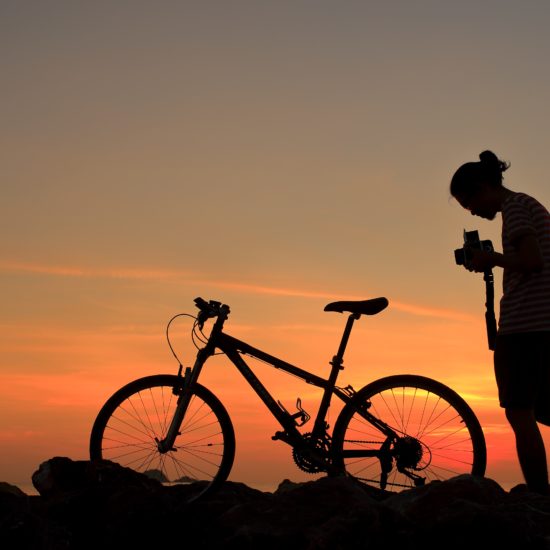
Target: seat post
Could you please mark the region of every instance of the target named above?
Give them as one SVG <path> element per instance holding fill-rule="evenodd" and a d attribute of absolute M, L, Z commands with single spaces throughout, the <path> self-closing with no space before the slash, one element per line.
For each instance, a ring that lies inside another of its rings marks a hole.
<path fill-rule="evenodd" d="M 351 332 L 353 325 L 354 321 L 360 318 L 360 314 L 356 313 L 352 313 L 348 318 L 340 344 L 337 354 L 334 357 L 331 364 L 336 367 L 341 368 L 343 362 L 343 358 Z"/>
<path fill-rule="evenodd" d="M 356 313 L 352 313 L 348 318 L 342 339 L 337 353 L 330 362 L 332 366 L 331 372 L 329 376 L 321 402 L 318 413 L 312 433 L 318 435 L 325 433 L 329 426 L 326 420 L 326 416 L 339 372 L 342 368 L 344 354 L 354 321 L 360 318 L 360 314 Z"/>

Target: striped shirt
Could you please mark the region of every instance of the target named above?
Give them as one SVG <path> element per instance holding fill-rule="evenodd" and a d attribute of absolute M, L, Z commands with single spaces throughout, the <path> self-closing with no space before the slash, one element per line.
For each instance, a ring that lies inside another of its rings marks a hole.
<path fill-rule="evenodd" d="M 503 294 L 500 305 L 499 334 L 510 333 L 542 331 L 550 331 L 550 213 L 536 200 L 525 193 L 513 193 L 502 205 L 502 242 L 504 255 L 516 253 L 516 246 L 521 238 L 527 235 L 536 235 L 544 262 L 544 266 L 541 272 L 525 273 L 505 268 L 503 275 Z"/>

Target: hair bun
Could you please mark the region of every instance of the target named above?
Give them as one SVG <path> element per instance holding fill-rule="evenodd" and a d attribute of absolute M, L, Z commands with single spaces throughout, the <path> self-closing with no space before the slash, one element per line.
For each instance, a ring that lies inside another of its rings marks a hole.
<path fill-rule="evenodd" d="M 486 166 L 497 170 L 501 173 L 505 171 L 509 168 L 510 164 L 503 161 L 498 158 L 493 152 L 489 150 L 484 150 L 479 156 L 481 163 Z"/>

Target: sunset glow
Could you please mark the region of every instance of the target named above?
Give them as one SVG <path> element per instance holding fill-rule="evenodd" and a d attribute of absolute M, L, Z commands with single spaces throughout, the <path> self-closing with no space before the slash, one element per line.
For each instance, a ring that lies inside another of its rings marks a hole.
<path fill-rule="evenodd" d="M 505 183 L 550 205 L 546 158 L 550 139 L 541 121 L 549 114 L 550 79 L 546 73 L 550 8 L 546 3 L 406 2 L 244 2 L 184 3 L 160 2 L 74 3 L 65 2 L 4 4 L 0 20 L 5 82 L 2 106 L 2 145 L 0 369 L 0 479 L 30 490 L 30 478 L 42 460 L 58 455 L 87 460 L 91 425 L 105 400 L 124 384 L 145 375 L 177 373 L 178 365 L 166 344 L 166 323 L 178 312 L 196 313 L 193 298 L 218 299 L 231 307 L 227 333 L 325 378 L 341 337 L 346 316 L 322 311 L 329 301 L 388 297 L 390 307 L 374 317 L 363 316 L 353 329 L 339 384 L 357 389 L 384 375 L 410 373 L 431 377 L 453 388 L 471 405 L 483 425 L 488 451 L 487 475 L 506 488 L 522 482 L 511 432 L 499 407 L 483 317 L 485 296 L 482 277 L 454 265 L 453 250 L 461 246 L 463 229 L 476 229 L 500 250 L 500 221 L 474 219 L 449 197 L 448 182 L 455 168 L 488 147 L 512 164 Z M 229 361 L 219 355 L 208 363 L 201 380 L 226 406 L 235 426 L 237 451 L 230 479 L 271 490 L 283 479 L 309 479 L 294 464 L 289 447 L 270 438 L 280 428 Z M 275 397 L 293 411 L 297 397 L 314 417 L 321 395 L 318 389 L 252 360 L 250 364 Z M 183 316 L 175 321 L 169 336 L 185 367 L 192 364 L 196 350 L 190 338 L 191 320 Z M 329 422 L 334 425 L 341 403 L 332 403 Z M 496 273 L 496 290 L 500 296 L 501 273 Z M 543 427 L 543 436 L 550 445 L 550 428 Z"/>

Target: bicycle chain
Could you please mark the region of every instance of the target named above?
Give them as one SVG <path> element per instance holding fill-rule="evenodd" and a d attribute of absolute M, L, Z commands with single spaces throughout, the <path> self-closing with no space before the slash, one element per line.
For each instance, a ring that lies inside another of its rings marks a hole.
<path fill-rule="evenodd" d="M 374 441 L 356 440 L 344 440 L 345 443 L 357 443 L 376 444 L 381 444 L 381 442 L 379 441 Z"/>
<path fill-rule="evenodd" d="M 363 478 L 359 477 L 355 478 L 363 482 L 368 482 L 372 484 L 380 484 L 380 480 Z M 413 486 L 404 484 L 392 482 L 388 482 L 387 485 L 390 485 L 394 487 L 401 487 L 410 489 Z"/>

